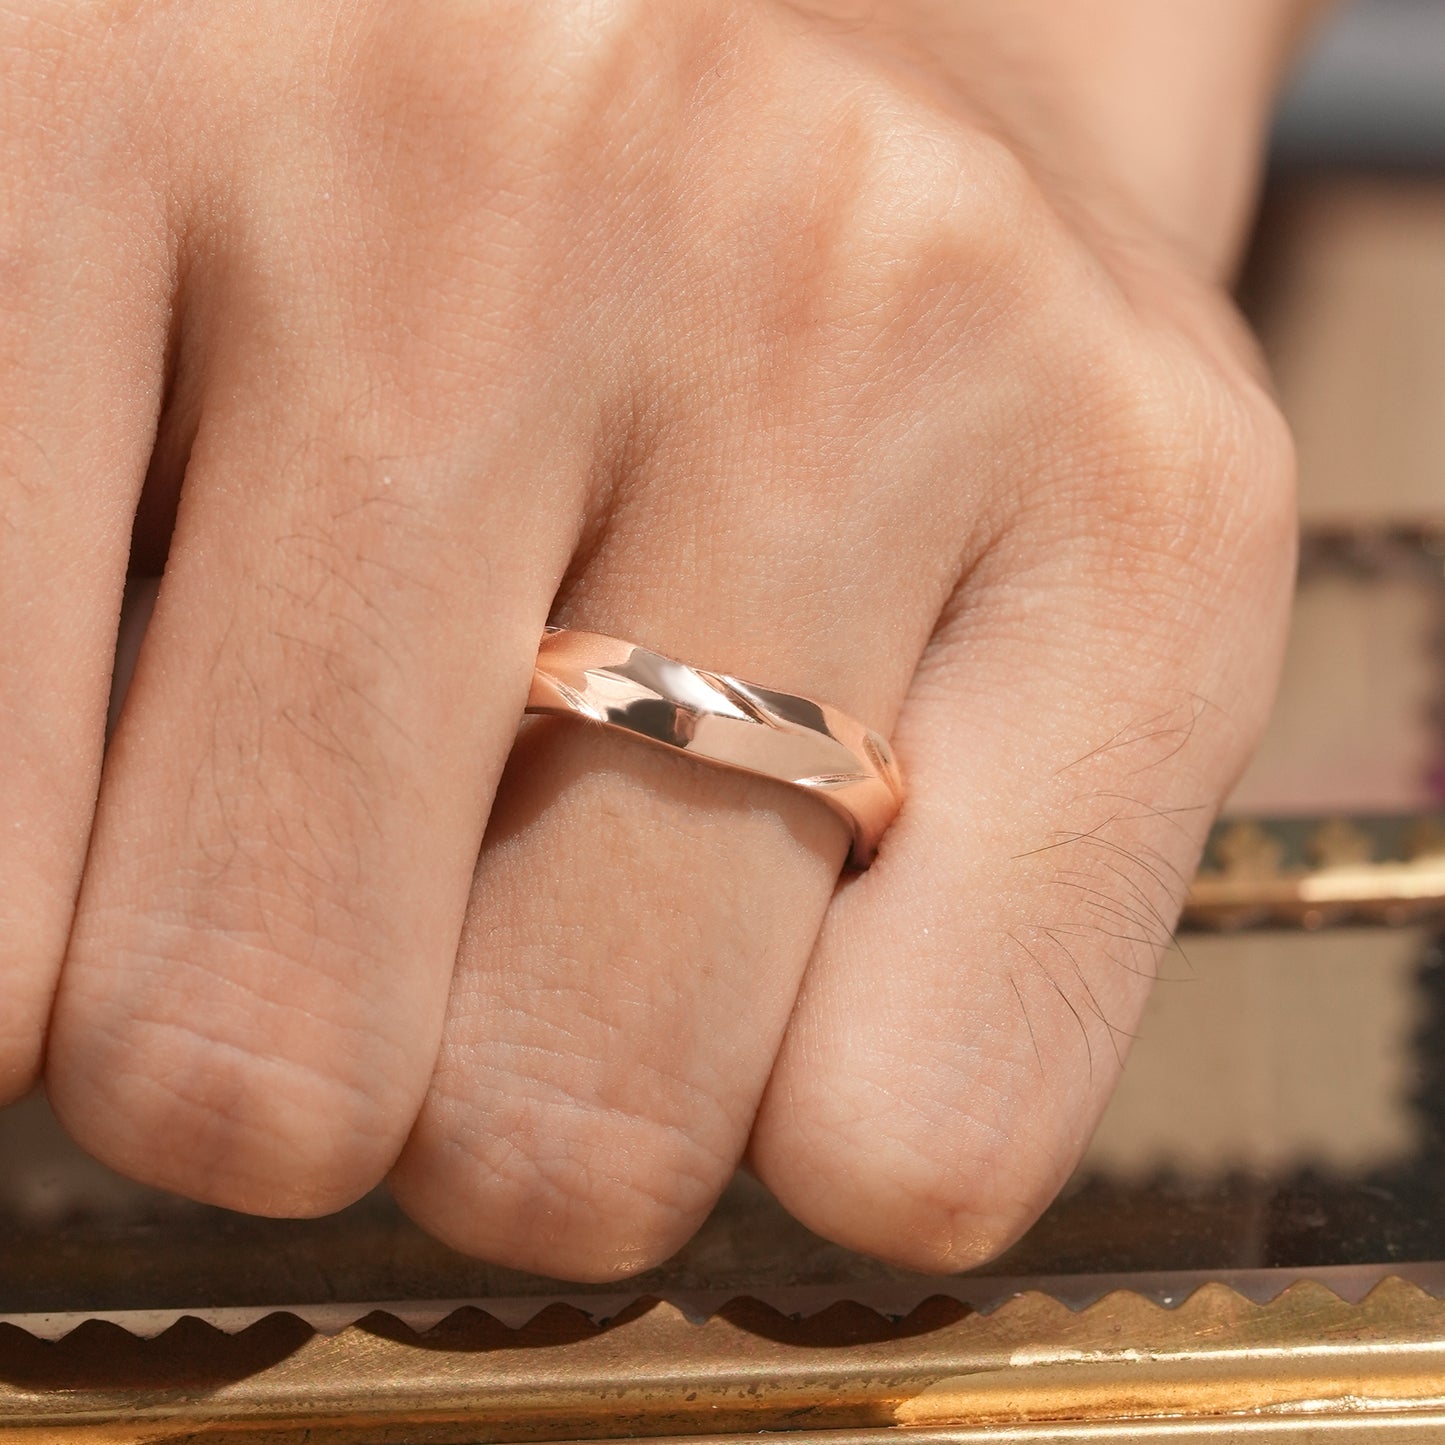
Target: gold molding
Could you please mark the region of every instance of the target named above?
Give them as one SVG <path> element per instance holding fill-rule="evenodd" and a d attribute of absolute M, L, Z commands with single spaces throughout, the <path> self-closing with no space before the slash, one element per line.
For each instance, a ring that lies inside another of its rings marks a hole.
<path fill-rule="evenodd" d="M 606 1326 L 592 1325 L 577 1311 L 554 1305 L 518 1331 L 466 1310 L 421 1337 L 379 1314 L 332 1337 L 318 1336 L 292 1317 L 277 1315 L 233 1337 L 191 1320 L 148 1342 L 108 1325 L 87 1324 L 59 1343 L 41 1342 L 13 1328 L 0 1332 L 0 1442 L 117 1445 L 176 1440 L 278 1445 L 600 1440 L 628 1437 L 719 1440 L 772 1431 L 844 1442 L 907 1433 L 930 1440 L 1240 1438 L 1258 1433 L 1290 1441 L 1421 1438 L 1445 1428 L 1445 1304 L 1412 1284 L 1389 1278 L 1356 1305 L 1313 1283 L 1300 1283 L 1261 1306 L 1219 1283 L 1206 1284 L 1174 1309 L 1119 1291 L 1076 1313 L 1044 1294 L 1023 1294 L 985 1315 L 939 1295 L 895 1324 L 858 1305 L 839 1305 L 803 1322 L 741 1299 L 700 1325 L 666 1304 L 642 1300 Z"/>
<path fill-rule="evenodd" d="M 1212 834 L 1203 865 L 1194 881 L 1181 919 L 1185 926 L 1198 928 L 1317 927 L 1364 923 L 1398 925 L 1445 917 L 1445 818 L 1433 813 L 1404 818 L 1235 819 L 1222 821 Z"/>

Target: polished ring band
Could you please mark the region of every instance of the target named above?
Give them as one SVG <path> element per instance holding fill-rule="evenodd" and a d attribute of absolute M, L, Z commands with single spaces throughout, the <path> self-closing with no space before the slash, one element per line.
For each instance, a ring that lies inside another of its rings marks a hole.
<path fill-rule="evenodd" d="M 836 709 L 804 697 L 775 691 L 729 676 L 692 667 L 619 639 L 595 633 L 548 627 L 541 642 L 526 711 L 590 719 L 715 764 L 775 779 L 815 795 L 842 816 L 854 834 L 849 866 L 866 869 L 902 802 L 902 783 L 888 744 L 881 736 Z"/>

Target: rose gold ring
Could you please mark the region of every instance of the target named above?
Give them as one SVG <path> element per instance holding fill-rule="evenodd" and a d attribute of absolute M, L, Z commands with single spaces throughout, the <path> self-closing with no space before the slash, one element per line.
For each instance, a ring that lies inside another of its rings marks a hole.
<path fill-rule="evenodd" d="M 799 696 L 770 690 L 726 675 L 698 669 L 608 635 L 548 627 L 541 642 L 526 712 L 590 719 L 712 763 L 778 780 L 814 795 L 842 816 L 854 834 L 849 866 L 866 869 L 902 802 L 902 782 L 887 742 L 880 735 L 830 706 Z"/>

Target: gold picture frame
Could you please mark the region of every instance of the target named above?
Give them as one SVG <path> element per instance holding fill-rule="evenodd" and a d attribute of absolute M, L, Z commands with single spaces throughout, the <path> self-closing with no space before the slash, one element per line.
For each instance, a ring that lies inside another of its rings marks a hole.
<path fill-rule="evenodd" d="M 291 1316 L 277 1315 L 233 1336 L 188 1319 L 151 1341 L 138 1340 L 113 1325 L 89 1324 L 56 1344 L 14 1334 L 0 1348 L 0 1441 L 123 1445 L 172 1441 L 291 1445 L 459 1445 L 486 1441 L 735 1440 L 764 1433 L 843 1444 L 904 1436 L 913 1441 L 1121 1441 L 1194 1439 L 1374 1442 L 1439 1438 L 1445 1427 L 1445 1302 L 1394 1278 L 1350 1304 L 1319 1284 L 1299 1283 L 1262 1305 L 1221 1284 L 1205 1284 L 1172 1309 L 1121 1290 L 1077 1312 L 1039 1292 L 1026 1293 L 984 1314 L 939 1295 L 896 1322 L 850 1302 L 801 1321 L 743 1299 L 697 1324 L 666 1303 L 642 1300 L 602 1325 L 555 1304 L 515 1331 L 476 1311 L 462 1311 L 422 1336 L 379 1314 L 327 1338 Z"/>

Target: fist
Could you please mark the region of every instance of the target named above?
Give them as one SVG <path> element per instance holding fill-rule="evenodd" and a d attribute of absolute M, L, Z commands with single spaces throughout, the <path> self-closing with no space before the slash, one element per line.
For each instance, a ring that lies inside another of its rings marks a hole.
<path fill-rule="evenodd" d="M 13 1098 L 38 1077 L 79 1142 L 133 1178 L 248 1212 L 299 1215 L 335 1210 L 388 1176 L 407 1211 L 452 1246 L 549 1275 L 602 1280 L 653 1264 L 683 1243 L 744 1159 L 799 1218 L 831 1239 L 925 1270 L 973 1265 L 1012 1241 L 1064 1180 L 1108 1095 L 1214 809 L 1242 765 L 1269 704 L 1293 571 L 1289 444 L 1224 297 L 1080 163 L 1067 179 L 976 89 L 873 33 L 775 0 L 325 0 L 325 4 L 22 0 L 0 23 L 0 860 L 0 1081 Z M 829 702 L 893 739 L 909 796 L 871 871 L 838 879 L 850 840 L 839 818 L 802 794 L 563 719 L 519 722 L 546 623 L 603 631 L 696 665 Z M 127 697 L 105 745 L 116 623 L 128 578 L 161 578 Z"/>

